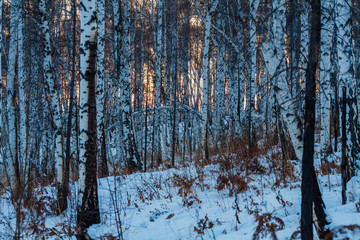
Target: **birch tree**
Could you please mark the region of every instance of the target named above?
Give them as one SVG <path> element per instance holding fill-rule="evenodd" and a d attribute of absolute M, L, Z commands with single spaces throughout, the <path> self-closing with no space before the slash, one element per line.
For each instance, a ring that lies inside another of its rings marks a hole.
<path fill-rule="evenodd" d="M 114 115 L 116 116 L 115 125 L 115 133 L 116 155 L 116 159 L 120 160 L 123 156 L 123 150 L 122 145 L 123 147 L 122 138 L 122 123 L 121 118 L 122 116 L 120 108 L 121 103 L 120 100 L 120 92 L 118 80 L 120 76 L 120 64 L 121 58 L 120 60 L 121 52 L 121 28 L 122 30 L 120 16 L 121 12 L 121 8 L 119 2 L 120 1 L 113 1 L 114 21 L 114 42 L 116 53 L 114 56 L 114 71 L 112 84 L 112 88 L 114 92 Z M 116 117 L 120 114 L 120 118 Z"/>
<path fill-rule="evenodd" d="M 301 100 L 302 102 L 300 87 L 300 74 L 299 64 L 301 52 L 301 48 L 300 44 L 301 40 L 301 19 L 300 15 L 301 9 L 300 10 L 301 2 L 298 0 L 286 0 L 286 27 L 285 42 L 287 65 L 287 80 L 289 84 L 291 91 L 291 96 L 295 104 L 296 113 L 301 113 Z"/>
<path fill-rule="evenodd" d="M 121 56 L 120 55 L 121 60 L 120 83 L 121 105 L 122 114 L 123 132 L 123 143 L 125 155 L 126 163 L 127 167 L 132 170 L 135 170 L 141 167 L 141 164 L 138 152 L 135 144 L 135 140 L 133 131 L 131 115 L 131 107 L 130 96 L 131 88 L 130 82 L 131 78 L 130 73 L 130 15 L 130 7 L 129 0 L 124 0 L 124 25 L 123 30 Z"/>
<path fill-rule="evenodd" d="M 71 19 L 72 21 L 72 28 L 71 61 L 71 79 L 69 85 L 70 96 L 69 103 L 69 107 L 67 121 L 66 145 L 65 162 L 65 186 L 68 187 L 68 179 L 70 176 L 70 166 L 72 166 L 72 173 L 77 179 L 77 171 L 76 167 L 78 163 L 77 144 L 78 135 L 76 131 L 78 125 L 77 123 L 76 100 L 77 96 L 76 91 L 77 81 L 76 77 L 76 73 L 77 65 L 76 67 L 77 51 L 77 41 L 76 37 L 77 27 L 76 20 L 77 4 L 74 0 L 71 5 L 72 15 Z"/>
<path fill-rule="evenodd" d="M 324 161 L 327 156 L 331 150 L 330 120 L 331 107 L 331 91 L 330 76 L 331 64 L 330 55 L 332 46 L 332 42 L 333 22 L 331 13 L 334 7 L 333 1 L 325 1 L 322 7 L 322 15 L 321 19 L 323 28 L 322 31 L 321 51 L 320 72 L 320 86 L 319 84 L 321 111 L 321 123 L 320 144 L 322 147 L 321 152 L 321 156 Z"/>
<path fill-rule="evenodd" d="M 54 122 L 53 126 L 55 135 L 55 152 L 57 180 L 57 209 L 58 213 L 60 213 L 67 209 L 67 188 L 65 184 L 64 164 L 63 147 L 62 122 L 60 109 L 60 105 L 57 88 L 56 87 L 56 81 L 53 75 L 53 67 L 51 50 L 52 48 L 51 44 L 50 31 L 49 27 L 47 6 L 46 5 L 50 3 L 45 0 L 41 0 L 39 8 L 41 12 L 42 32 L 44 36 L 44 60 L 43 64 L 44 74 L 44 78 L 49 87 L 51 102 L 52 117 Z"/>
<path fill-rule="evenodd" d="M 255 138 L 254 121 L 252 115 L 255 111 L 256 79 L 255 80 L 256 68 L 256 39 L 257 35 L 256 30 L 256 17 L 259 0 L 250 1 L 242 4 L 247 5 L 244 12 L 248 14 L 246 19 L 247 25 L 245 36 L 246 46 L 244 51 L 245 55 L 244 57 L 246 62 L 246 79 L 247 83 L 246 96 L 248 123 L 248 136 L 250 145 L 255 144 Z"/>
<path fill-rule="evenodd" d="M 98 32 L 97 49 L 98 54 L 97 59 L 97 67 L 96 90 L 96 106 L 97 110 L 96 114 L 97 120 L 97 148 L 99 171 L 99 177 L 106 177 L 108 174 L 108 169 L 106 155 L 105 131 L 104 126 L 104 102 L 105 84 L 106 86 L 105 77 L 105 19 L 106 15 L 105 10 L 105 0 L 97 0 L 98 16 L 97 22 Z"/>
<path fill-rule="evenodd" d="M 162 49 L 162 45 L 163 39 L 162 41 L 163 33 L 162 35 L 163 21 L 163 9 L 164 7 L 163 0 L 158 0 L 157 5 L 158 10 L 157 17 L 156 32 L 154 32 L 155 46 L 155 62 L 156 84 L 155 107 L 154 134 L 157 136 L 153 139 L 156 150 L 156 156 L 158 164 L 162 162 L 160 137 L 161 132 L 160 128 L 161 122 L 160 124 L 161 118 L 160 114 L 161 100 L 161 80 L 162 82 L 161 73 Z"/>
<path fill-rule="evenodd" d="M 346 147 L 347 169 L 349 180 L 354 174 L 355 169 L 354 168 L 355 161 L 359 152 L 358 140 L 356 128 L 357 128 L 357 120 L 355 94 L 354 68 L 353 64 L 354 56 L 352 45 L 351 43 L 352 39 L 350 22 L 351 14 L 350 5 L 344 0 L 336 0 L 336 8 L 337 12 L 336 19 L 337 28 L 339 32 L 337 41 L 339 65 L 339 79 L 342 86 L 346 88 L 346 95 L 341 97 L 346 100 L 346 109 L 344 112 L 346 121 L 341 123 L 346 126 Z"/>
<path fill-rule="evenodd" d="M 290 136 L 291 141 L 295 151 L 296 156 L 298 160 L 302 159 L 303 144 L 302 140 L 301 123 L 294 113 L 295 109 L 290 93 L 290 88 L 286 81 L 286 68 L 284 48 L 284 24 L 281 19 L 284 19 L 285 7 L 279 2 L 283 2 L 279 0 L 273 3 L 273 9 L 277 9 L 276 14 L 273 18 L 270 39 L 262 45 L 262 50 L 267 68 L 271 77 L 275 82 L 274 88 L 275 92 L 275 96 L 280 112 L 281 120 L 285 122 L 287 132 Z"/>
<path fill-rule="evenodd" d="M 218 48 L 217 49 L 217 65 L 218 79 L 218 83 L 216 107 L 216 111 L 217 117 L 216 121 L 217 129 L 217 138 L 220 140 L 221 146 L 224 142 L 224 136 L 223 127 L 224 129 L 223 123 L 225 115 L 225 83 L 226 63 L 225 58 L 226 56 L 225 45 L 224 43 L 220 43 Z M 219 14 L 217 21 L 217 25 L 223 30 L 224 30 L 225 20 L 223 14 Z"/>
<path fill-rule="evenodd" d="M 209 155 L 208 150 L 209 152 L 208 145 L 208 126 L 209 122 L 208 105 L 208 97 L 209 91 L 208 87 L 210 78 L 209 74 L 210 70 L 210 41 L 211 27 L 212 13 L 216 10 L 219 0 L 216 0 L 210 3 L 209 6 L 205 3 L 205 14 L 203 14 L 197 0 L 195 0 L 196 5 L 196 9 L 203 22 L 204 26 L 204 32 L 203 51 L 202 60 L 203 58 L 202 75 L 202 102 L 201 106 L 202 112 L 202 125 L 201 138 L 202 152 L 202 156 L 204 160 L 208 161 Z"/>
<path fill-rule="evenodd" d="M 184 84 L 183 87 L 183 104 L 188 107 L 190 102 L 189 99 L 189 69 L 190 47 L 191 34 L 187 34 L 191 31 L 190 17 L 191 11 L 191 5 L 190 0 L 184 0 L 179 8 L 180 14 L 184 22 L 180 30 L 180 39 L 179 43 L 180 47 L 180 57 L 181 59 L 180 70 L 182 74 Z M 191 141 L 186 140 L 190 138 L 190 129 L 187 127 L 184 127 L 183 138 L 183 152 L 185 157 L 186 149 L 190 150 L 190 147 L 186 145 Z M 189 125 L 190 119 L 189 114 L 185 114 L 184 119 L 184 125 L 187 126 Z"/>
<path fill-rule="evenodd" d="M 97 36 L 96 9 L 96 0 L 90 0 L 88 1 L 81 1 L 80 5 L 81 25 L 80 60 L 80 86 L 79 115 L 80 119 L 79 126 L 80 133 L 79 140 L 79 191 L 78 195 L 79 203 L 77 217 L 77 223 L 83 230 L 93 224 L 100 223 L 100 217 L 97 186 L 97 167 L 96 142 L 97 138 L 96 129 L 96 100 L 95 91 L 96 85 L 95 81 L 96 73 L 96 63 L 97 45 L 96 40 Z"/>

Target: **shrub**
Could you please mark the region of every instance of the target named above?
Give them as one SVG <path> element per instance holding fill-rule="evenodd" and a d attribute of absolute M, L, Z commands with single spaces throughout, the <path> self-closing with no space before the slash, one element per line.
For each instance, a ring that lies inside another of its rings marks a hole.
<path fill-rule="evenodd" d="M 265 213 L 267 214 L 260 215 L 256 215 L 256 222 L 258 222 L 258 225 L 254 234 L 253 235 L 253 239 L 255 240 L 260 239 L 261 234 L 261 238 L 265 238 L 269 232 L 272 238 L 272 239 L 277 240 L 276 231 L 283 230 L 284 228 L 284 224 L 283 220 L 270 214 L 271 213 Z"/>

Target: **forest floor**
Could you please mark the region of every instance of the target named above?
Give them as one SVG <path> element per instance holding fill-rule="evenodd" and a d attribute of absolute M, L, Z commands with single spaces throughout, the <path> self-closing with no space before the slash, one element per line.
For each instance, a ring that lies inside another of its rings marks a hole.
<path fill-rule="evenodd" d="M 273 239 L 299 239 L 300 215 L 301 210 L 300 173 L 301 164 L 295 161 L 283 162 L 280 158 L 280 149 L 275 147 L 262 151 L 260 146 L 254 158 L 254 151 L 214 156 L 211 164 L 200 167 L 200 163 L 192 163 L 177 169 L 167 169 L 144 173 L 124 174 L 120 173 L 98 180 L 101 223 L 90 227 L 87 233 L 94 239 L 139 239 L 143 240 L 182 239 Z M 339 172 L 340 153 L 332 154 L 329 158 L 330 165 L 320 163 L 318 151 L 316 151 L 315 165 L 317 169 L 322 169 L 331 174 L 318 173 L 318 178 L 327 210 L 328 217 L 331 223 L 328 227 L 334 232 L 334 239 L 360 239 L 360 178 L 353 178 L 347 185 L 348 204 L 341 205 L 341 176 Z M 72 195 L 69 200 L 69 209 L 61 216 L 54 216 L 56 192 L 54 186 L 40 187 L 36 188 L 35 199 L 31 208 L 23 209 L 22 235 L 24 239 L 75 239 L 76 227 L 76 197 L 77 183 L 72 183 L 71 188 Z M 15 229 L 15 215 L 8 192 L 0 194 L 0 239 L 10 239 Z"/>

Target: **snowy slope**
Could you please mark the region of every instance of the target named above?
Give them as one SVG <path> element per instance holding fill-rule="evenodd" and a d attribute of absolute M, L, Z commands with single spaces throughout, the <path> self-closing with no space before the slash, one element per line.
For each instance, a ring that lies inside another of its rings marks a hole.
<path fill-rule="evenodd" d="M 271 169 L 271 156 L 279 150 L 275 149 L 259 159 L 265 170 L 265 174 L 250 173 L 246 177 L 244 172 L 238 175 L 247 183 L 248 190 L 229 196 L 229 187 L 218 191 L 217 179 L 222 172 L 220 164 L 214 164 L 199 168 L 194 164 L 178 169 L 171 169 L 146 173 L 139 173 L 123 176 L 113 176 L 98 180 L 102 223 L 88 228 L 88 234 L 94 239 L 128 239 L 230 239 L 253 239 L 258 231 L 257 239 L 273 239 L 270 228 L 273 227 L 277 239 L 289 239 L 299 229 L 301 196 L 300 191 L 301 182 L 299 177 L 292 179 L 288 178 L 287 187 L 282 183 L 276 184 L 280 174 L 276 169 Z M 356 206 L 360 199 L 360 178 L 353 178 L 348 184 L 348 204 L 341 206 L 341 175 L 334 170 L 332 174 L 318 177 L 329 216 L 332 222 L 329 227 L 335 231 L 335 239 L 342 239 L 346 237 L 350 239 L 360 239 L 360 229 L 355 224 L 360 225 L 360 206 Z M 38 216 L 33 212 L 26 210 L 23 233 L 25 239 L 71 239 L 76 239 L 68 235 L 75 234 L 76 210 L 76 184 L 71 186 L 72 196 L 69 202 L 70 208 L 64 216 L 57 217 L 52 214 L 51 206 L 56 196 L 54 187 L 39 188 L 37 198 L 44 197 L 41 201 L 47 210 Z M 6 193 L 1 196 L 0 207 L 0 239 L 9 239 L 14 230 L 15 222 L 15 215 Z M 294 162 L 295 175 L 300 176 L 300 167 L 299 163 Z M 34 233 L 34 228 L 28 228 L 31 223 L 37 224 L 42 230 Z M 335 162 L 340 160 L 338 153 L 333 156 Z M 320 164 L 316 158 L 316 166 Z M 260 221 L 265 221 L 261 226 Z M 347 227 L 343 225 L 354 225 Z M 299 235 L 294 239 L 299 239 Z"/>

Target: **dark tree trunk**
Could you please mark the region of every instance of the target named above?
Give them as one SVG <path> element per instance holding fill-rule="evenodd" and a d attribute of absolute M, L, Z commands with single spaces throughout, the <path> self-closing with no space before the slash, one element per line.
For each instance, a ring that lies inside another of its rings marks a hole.
<path fill-rule="evenodd" d="M 314 208 L 313 216 L 313 220 L 319 239 L 329 239 L 327 240 L 333 239 L 329 236 L 331 236 L 331 232 L 325 226 L 329 224 L 329 223 L 326 218 L 325 208 L 326 210 L 326 208 L 322 198 L 322 196 L 316 176 L 314 167 L 312 171 L 313 190 L 312 195 L 313 193 L 313 210 Z"/>
<path fill-rule="evenodd" d="M 177 96 L 177 74 L 178 66 L 176 61 L 175 66 L 175 72 L 173 80 L 174 81 L 173 98 L 174 98 L 173 105 L 173 117 L 172 142 L 172 157 L 171 161 L 172 167 L 175 167 L 175 161 L 176 143 L 176 110 L 177 104 L 176 106 Z M 177 51 L 176 53 L 176 60 L 177 58 Z"/>
<path fill-rule="evenodd" d="M 68 183 L 69 185 L 70 172 L 71 150 L 71 141 L 72 123 L 74 103 L 74 89 L 76 81 L 76 72 L 75 74 L 76 68 L 76 16 L 76 4 L 72 3 L 73 19 L 73 28 L 72 51 L 72 72 L 70 86 L 70 96 L 69 109 L 67 127 L 66 145 L 65 160 L 64 165 L 65 163 L 64 176 L 64 183 L 62 187 L 60 185 L 58 195 L 61 191 L 63 196 L 58 196 L 59 201 L 58 206 L 59 213 L 60 213 L 67 209 L 67 197 L 69 193 L 69 188 Z M 61 197 L 64 199 L 62 202 L 60 201 Z"/>
<path fill-rule="evenodd" d="M 306 85 L 305 108 L 304 139 L 303 159 L 302 168 L 302 183 L 301 190 L 302 194 L 301 213 L 301 239 L 306 240 L 313 239 L 312 218 L 313 204 L 313 186 L 314 180 L 313 172 L 314 150 L 315 111 L 315 101 L 316 97 L 315 93 L 316 87 L 316 70 L 319 62 L 320 46 L 321 15 L 321 5 L 320 0 L 311 0 L 311 19 L 310 42 L 309 60 L 306 75 Z"/>
<path fill-rule="evenodd" d="M 144 168 L 144 172 L 148 171 L 147 170 L 147 146 L 148 130 L 148 94 L 146 97 L 145 115 L 145 129 L 144 127 L 145 135 L 144 152 L 143 160 Z M 147 85 L 148 83 L 148 77 L 147 79 Z"/>
<path fill-rule="evenodd" d="M 342 189 L 342 204 L 346 204 L 347 201 L 346 196 L 346 184 L 348 180 L 347 157 L 347 149 L 346 144 L 347 140 L 346 129 L 346 93 L 347 91 L 345 86 L 344 85 L 342 91 L 343 89 L 342 109 L 342 120 L 341 118 L 342 124 L 341 128 L 342 132 L 342 154 L 341 169 Z"/>
<path fill-rule="evenodd" d="M 339 102 L 339 91 L 337 81 L 338 71 L 337 67 L 334 67 L 331 72 L 330 77 L 331 86 L 333 91 L 332 108 L 332 114 L 331 114 L 333 121 L 334 143 L 334 150 L 336 153 L 338 146 L 338 137 L 340 132 L 339 119 L 340 118 L 339 107 L 340 103 Z M 337 66 L 337 57 L 337 30 L 335 26 L 334 28 L 334 32 L 332 42 L 332 48 L 330 57 L 332 66 Z"/>

